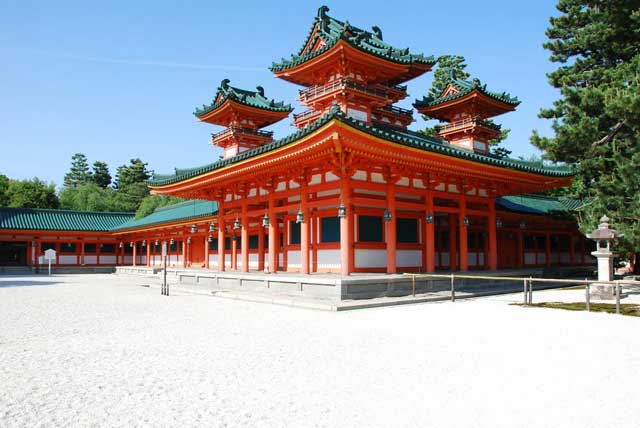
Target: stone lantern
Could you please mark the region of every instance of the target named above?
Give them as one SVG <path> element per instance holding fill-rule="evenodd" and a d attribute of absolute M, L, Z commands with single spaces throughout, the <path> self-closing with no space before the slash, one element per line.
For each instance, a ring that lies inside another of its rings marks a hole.
<path fill-rule="evenodd" d="M 597 229 L 591 233 L 586 235 L 589 239 L 595 240 L 597 244 L 596 250 L 591 253 L 597 259 L 598 281 L 612 281 L 614 278 L 614 273 L 613 260 L 616 255 L 612 250 L 612 242 L 624 235 L 609 227 L 609 219 L 605 214 L 601 219 Z M 591 296 L 595 298 L 608 300 L 615 298 L 615 287 L 609 284 L 600 284 L 596 283 L 591 286 Z"/>

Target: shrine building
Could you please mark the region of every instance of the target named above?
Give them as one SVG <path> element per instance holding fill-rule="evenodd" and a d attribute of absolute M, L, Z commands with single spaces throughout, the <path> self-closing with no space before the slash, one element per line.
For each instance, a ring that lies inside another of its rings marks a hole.
<path fill-rule="evenodd" d="M 0 210 L 0 264 L 11 256 L 18 263 L 38 265 L 45 248 L 57 248 L 61 264 L 159 266 L 161 243 L 169 244 L 169 266 L 243 272 L 335 272 L 344 276 L 361 272 L 383 273 L 486 270 L 514 268 L 586 265 L 592 263 L 587 242 L 568 213 L 579 205 L 577 201 L 539 196 L 535 193 L 571 184 L 572 170 L 495 156 L 489 152 L 489 141 L 500 135 L 500 126 L 490 119 L 516 109 L 521 101 L 476 79 L 464 80 L 453 76 L 438 97 L 424 97 L 412 103 L 416 111 L 400 108 L 395 103 L 408 97 L 406 82 L 432 70 L 435 58 L 391 46 L 377 26 L 368 31 L 328 16 L 328 7 L 320 7 L 300 51 L 270 67 L 275 76 L 302 87 L 297 100 L 307 109 L 291 117 L 297 131 L 277 141 L 264 127 L 290 117 L 293 106 L 269 98 L 263 86 L 252 90 L 233 87 L 229 79 L 223 79 L 211 102 L 195 110 L 197 120 L 217 127 L 210 144 L 222 149 L 222 159 L 199 167 L 179 169 L 168 175 L 155 174 L 147 183 L 154 194 L 185 198 L 185 202 L 161 208 L 139 220 L 128 214 L 58 212 L 45 210 Z M 444 122 L 433 137 L 407 129 L 418 113 Z M 44 222 L 45 217 L 67 216 L 67 222 Z"/>

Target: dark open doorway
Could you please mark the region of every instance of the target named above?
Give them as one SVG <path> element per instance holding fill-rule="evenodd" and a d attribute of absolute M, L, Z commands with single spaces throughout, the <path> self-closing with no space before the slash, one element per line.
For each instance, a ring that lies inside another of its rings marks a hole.
<path fill-rule="evenodd" d="M 4 242 L 0 241 L 0 266 L 27 266 L 27 242 Z"/>

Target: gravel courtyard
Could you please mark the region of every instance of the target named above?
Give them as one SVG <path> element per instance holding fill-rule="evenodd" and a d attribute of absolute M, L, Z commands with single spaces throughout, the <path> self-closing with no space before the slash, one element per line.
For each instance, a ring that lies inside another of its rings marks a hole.
<path fill-rule="evenodd" d="M 143 288 L 144 280 L 105 275 L 68 276 L 0 276 L 0 427 L 479 427 L 640 427 L 640 408 L 637 397 L 640 384 L 640 318 L 515 306 L 507 303 L 521 300 L 521 295 L 342 312 L 326 312 L 200 296 L 179 295 L 163 298 L 157 288 Z"/>

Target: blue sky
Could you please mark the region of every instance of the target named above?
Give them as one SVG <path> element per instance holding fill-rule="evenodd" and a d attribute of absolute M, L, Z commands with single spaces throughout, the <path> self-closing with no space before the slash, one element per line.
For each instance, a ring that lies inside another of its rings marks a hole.
<path fill-rule="evenodd" d="M 193 167 L 217 161 L 220 151 L 209 144 L 210 134 L 221 128 L 197 122 L 192 114 L 194 107 L 210 102 L 222 78 L 230 78 L 233 86 L 252 88 L 262 84 L 268 97 L 291 102 L 299 112 L 302 108 L 296 101 L 298 86 L 274 78 L 268 69 L 271 62 L 298 51 L 322 2 L 298 1 L 207 2 L 121 1 L 93 2 L 42 1 L 38 2 L 5 0 L 0 11 L 0 173 L 16 179 L 36 177 L 61 185 L 73 153 L 84 152 L 91 163 L 96 160 L 106 161 L 114 174 L 116 167 L 137 156 L 159 173 L 172 171 L 174 167 Z M 515 94 L 523 101 L 518 110 L 495 119 L 513 131 L 505 144 L 515 156 L 527 156 L 537 152 L 528 142 L 533 128 L 548 136 L 550 123 L 536 117 L 540 107 L 550 106 L 558 94 L 548 84 L 545 74 L 555 68 L 542 46 L 549 17 L 556 14 L 555 1 L 412 1 L 394 2 L 373 0 L 341 2 L 325 0 L 331 15 L 362 28 L 381 27 L 385 40 L 399 47 L 409 47 L 412 52 L 438 56 L 447 53 L 466 56 L 469 72 L 493 90 Z M 398 105 L 406 108 L 425 93 L 431 84 L 432 72 L 408 82 L 409 97 Z M 288 119 L 271 127 L 278 138 L 294 131 Z M 419 117 L 410 129 L 425 127 Z"/>

